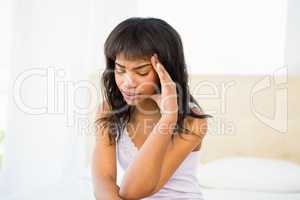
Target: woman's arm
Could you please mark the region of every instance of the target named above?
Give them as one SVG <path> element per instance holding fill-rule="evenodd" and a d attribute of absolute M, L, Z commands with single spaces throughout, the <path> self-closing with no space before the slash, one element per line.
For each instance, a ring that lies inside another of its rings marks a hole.
<path fill-rule="evenodd" d="M 126 170 L 121 183 L 120 188 L 120 196 L 125 199 L 142 198 L 148 196 L 156 187 L 159 181 L 163 162 L 166 151 L 171 140 L 171 136 L 173 128 L 175 123 L 171 121 L 166 118 L 161 118 L 152 131 L 145 142 L 135 158 L 131 163 Z"/>
<path fill-rule="evenodd" d="M 117 172 L 116 165 L 116 150 L 115 152 L 116 144 L 109 144 L 108 128 L 97 127 L 95 142 L 95 146 L 93 151 L 92 160 L 92 167 L 91 171 L 92 175 L 94 192 L 95 198 L 98 200 L 105 200 L 110 199 L 112 200 L 121 199 L 118 194 L 119 192 L 119 187 L 116 183 Z M 101 117 L 105 114 L 103 113 L 108 110 L 107 104 L 102 104 L 99 108 L 97 113 L 97 117 Z"/>
<path fill-rule="evenodd" d="M 110 177 L 94 177 L 93 183 L 94 185 L 94 195 L 96 199 L 97 200 L 105 200 L 109 199 L 116 200 L 121 200 L 121 198 L 118 194 L 119 192 L 119 188 L 115 181 Z"/>
<path fill-rule="evenodd" d="M 121 199 L 118 194 L 119 194 L 119 187 L 116 183 L 116 170 L 114 166 L 114 163 L 112 149 L 108 149 L 111 147 L 104 147 L 106 148 L 101 147 L 101 144 L 97 144 L 94 150 L 93 156 L 92 173 L 93 183 L 94 193 L 96 200 L 105 200 L 110 199 L 114 200 Z M 111 158 L 110 162 L 108 159 Z M 106 155 L 104 154 L 107 153 Z"/>

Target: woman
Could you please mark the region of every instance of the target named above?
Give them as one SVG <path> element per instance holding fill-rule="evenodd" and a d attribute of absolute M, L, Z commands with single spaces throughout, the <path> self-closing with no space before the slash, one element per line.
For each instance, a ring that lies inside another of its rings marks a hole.
<path fill-rule="evenodd" d="M 167 23 L 161 19 L 151 18 L 129 18 L 115 27 L 106 40 L 105 45 L 106 69 L 103 74 L 102 79 L 104 101 L 99 108 L 96 122 L 97 128 L 97 137 L 93 157 L 92 169 L 94 192 L 96 199 L 198 199 L 203 199 L 200 187 L 195 174 L 199 158 L 199 152 L 202 140 L 207 131 L 207 118 L 212 116 L 204 114 L 201 108 L 189 92 L 188 79 L 182 44 L 179 34 Z M 125 171 L 119 187 L 116 182 L 117 173 L 116 168 L 117 160 Z"/>

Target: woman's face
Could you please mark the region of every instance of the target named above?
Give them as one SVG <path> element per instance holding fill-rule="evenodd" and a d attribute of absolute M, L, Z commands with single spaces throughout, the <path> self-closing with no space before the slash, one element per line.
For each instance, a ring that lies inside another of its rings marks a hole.
<path fill-rule="evenodd" d="M 158 88 L 159 78 L 156 72 L 151 63 L 150 59 L 139 59 L 129 60 L 124 57 L 122 53 L 116 56 L 114 72 L 116 83 L 123 96 L 125 101 L 130 105 L 135 105 L 146 97 L 153 94 L 157 92 Z"/>

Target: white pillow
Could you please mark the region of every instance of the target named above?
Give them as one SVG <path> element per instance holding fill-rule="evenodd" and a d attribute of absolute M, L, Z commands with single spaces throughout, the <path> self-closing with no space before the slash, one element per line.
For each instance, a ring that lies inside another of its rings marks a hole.
<path fill-rule="evenodd" d="M 216 160 L 200 165 L 197 175 L 201 186 L 203 187 L 223 189 L 238 189 L 252 191 L 277 192 L 300 192 L 300 165 L 298 165 L 288 161 L 268 159 L 249 157 L 229 157 L 217 160 Z"/>

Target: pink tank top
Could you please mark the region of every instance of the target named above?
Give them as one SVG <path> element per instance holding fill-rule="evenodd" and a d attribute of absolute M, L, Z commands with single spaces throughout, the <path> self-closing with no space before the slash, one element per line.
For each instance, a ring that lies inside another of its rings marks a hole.
<path fill-rule="evenodd" d="M 165 185 L 156 193 L 146 198 L 143 198 L 143 200 L 188 200 L 192 199 L 203 200 L 203 197 L 199 183 L 196 175 L 199 163 L 200 155 L 200 151 L 194 151 L 189 154 L 176 170 Z M 137 147 L 134 144 L 128 134 L 125 127 L 123 134 L 117 134 L 120 139 L 116 146 L 117 158 L 118 164 L 124 172 L 134 158 L 138 151 Z"/>

